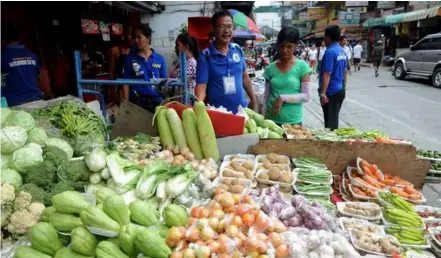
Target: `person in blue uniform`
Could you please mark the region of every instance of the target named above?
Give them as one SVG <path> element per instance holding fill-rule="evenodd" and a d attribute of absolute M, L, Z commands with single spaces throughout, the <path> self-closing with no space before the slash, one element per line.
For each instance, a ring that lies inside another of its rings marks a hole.
<path fill-rule="evenodd" d="M 29 102 L 40 100 L 42 97 L 42 93 L 38 86 L 39 63 L 37 56 L 23 46 L 19 44 L 19 35 L 14 25 L 10 24 L 5 24 L 2 28 L 2 38 L 6 41 L 7 45 L 1 56 L 1 73 L 7 74 L 5 85 L 1 90 L 1 96 L 6 98 L 9 107 L 23 104 Z"/>
<path fill-rule="evenodd" d="M 123 79 L 139 79 L 149 81 L 152 79 L 167 78 L 167 69 L 164 57 L 159 54 L 150 47 L 152 32 L 151 28 L 147 25 L 142 25 L 133 28 L 133 39 L 135 44 L 136 50 L 129 53 L 125 60 L 123 75 Z M 123 85 L 123 99 L 131 102 L 153 113 L 156 107 L 164 100 L 163 98 L 154 86 L 148 85 Z"/>
<path fill-rule="evenodd" d="M 345 97 L 345 84 L 347 77 L 347 69 L 348 67 L 347 56 L 343 48 L 338 43 L 341 33 L 339 26 L 331 25 L 326 28 L 325 33 L 325 43 L 327 48 L 323 57 L 320 69 L 319 86 L 318 91 L 323 112 L 325 128 L 328 128 L 332 130 L 338 129 L 339 123 L 339 115 L 341 107 Z"/>
<path fill-rule="evenodd" d="M 239 105 L 243 107 L 249 107 L 255 110 L 257 103 L 251 81 L 246 70 L 245 58 L 240 46 L 231 42 L 235 28 L 231 14 L 226 10 L 222 10 L 214 14 L 212 18 L 213 33 L 215 40 L 211 42 L 208 48 L 203 51 L 197 62 L 196 85 L 195 92 L 198 99 L 205 102 L 208 97 L 208 103 L 213 106 L 218 107 L 222 106 L 234 113 L 237 113 Z M 246 98 L 245 91 L 250 100 L 249 104 Z"/>

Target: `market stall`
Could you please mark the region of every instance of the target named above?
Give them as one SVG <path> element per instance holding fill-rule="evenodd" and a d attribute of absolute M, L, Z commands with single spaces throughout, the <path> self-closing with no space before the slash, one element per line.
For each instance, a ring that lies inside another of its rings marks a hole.
<path fill-rule="evenodd" d="M 77 98 L 67 98 L 40 105 L 30 104 L 25 108 L 1 109 L 1 131 L 2 257 L 98 257 L 149 257 L 153 258 L 182 257 L 257 257 L 261 258 L 310 257 L 368 257 L 372 255 L 385 257 L 439 257 L 441 210 L 435 207 L 424 206 L 425 198 L 419 190 L 431 163 L 421 158 L 437 159 L 438 152 L 416 152 L 416 148 L 404 140 L 392 139 L 377 131 L 361 132 L 349 128 L 332 132 L 285 125 L 281 127 L 245 108 L 237 119 L 242 121 L 242 130 L 225 137 L 217 124 L 229 114 L 211 109 L 199 101 L 192 107 L 174 103 L 163 104 L 153 114 L 127 103 L 122 103 L 111 133 L 102 119 Z M 103 141 L 109 132 L 112 140 Z M 238 147 L 249 151 L 239 153 Z M 412 251 L 420 256 L 410 256 Z"/>

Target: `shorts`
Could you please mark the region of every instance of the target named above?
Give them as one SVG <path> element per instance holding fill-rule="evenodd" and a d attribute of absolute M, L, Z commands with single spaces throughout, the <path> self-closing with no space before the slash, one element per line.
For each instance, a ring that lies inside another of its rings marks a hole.
<path fill-rule="evenodd" d="M 381 60 L 379 59 L 374 59 L 373 61 L 373 65 L 376 66 L 380 66 L 381 62 Z"/>
<path fill-rule="evenodd" d="M 354 62 L 354 65 L 359 64 L 361 60 L 360 58 L 353 58 Z"/>

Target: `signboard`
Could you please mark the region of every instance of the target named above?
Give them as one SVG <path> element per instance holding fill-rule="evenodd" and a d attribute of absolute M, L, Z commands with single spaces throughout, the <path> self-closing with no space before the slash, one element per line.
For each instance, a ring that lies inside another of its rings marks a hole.
<path fill-rule="evenodd" d="M 377 4 L 377 9 L 391 9 L 395 8 L 395 1 L 378 1 Z"/>
<path fill-rule="evenodd" d="M 327 23 L 327 19 L 320 19 L 322 20 L 317 20 L 315 24 L 315 31 L 324 31 L 326 29 Z"/>
<path fill-rule="evenodd" d="M 319 19 L 326 18 L 328 14 L 328 12 L 327 8 L 323 7 L 308 7 L 308 9 L 307 13 L 309 17 L 309 19 Z"/>
<path fill-rule="evenodd" d="M 348 12 L 352 12 L 365 13 L 367 12 L 367 7 L 349 7 L 345 10 Z"/>
<path fill-rule="evenodd" d="M 422 4 L 427 4 L 425 5 L 429 4 L 431 4 L 434 2 L 432 1 L 409 1 L 409 4 L 410 6 Z"/>
<path fill-rule="evenodd" d="M 339 13 L 339 23 L 340 25 L 349 26 L 359 26 L 360 22 L 360 14 L 358 13 L 341 11 Z"/>
<path fill-rule="evenodd" d="M 305 12 L 301 12 L 300 14 L 299 12 L 299 20 L 302 21 L 306 21 L 310 20 L 308 15 L 309 14 Z"/>
<path fill-rule="evenodd" d="M 346 1 L 346 7 L 353 7 L 364 6 L 368 6 L 368 2 L 370 1 Z"/>

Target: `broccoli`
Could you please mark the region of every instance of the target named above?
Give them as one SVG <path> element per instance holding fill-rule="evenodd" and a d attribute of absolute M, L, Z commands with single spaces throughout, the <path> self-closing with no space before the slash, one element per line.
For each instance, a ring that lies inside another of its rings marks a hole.
<path fill-rule="evenodd" d="M 33 183 L 38 186 L 42 186 L 41 187 L 49 185 L 53 182 L 55 174 L 57 170 L 57 168 L 52 162 L 45 160 L 37 165 L 30 171 L 28 172 L 27 177 L 27 182 L 29 183 Z"/>
<path fill-rule="evenodd" d="M 57 174 L 60 180 L 61 181 L 69 183 L 72 186 L 77 189 L 81 189 L 89 183 L 89 179 L 91 172 L 88 168 L 83 158 L 75 158 L 65 162 L 63 162 L 58 170 Z"/>
<path fill-rule="evenodd" d="M 32 195 L 32 202 L 35 202 L 44 203 L 45 198 L 47 194 L 43 189 L 32 183 L 27 183 L 22 186 L 21 190 L 28 193 Z"/>
<path fill-rule="evenodd" d="M 60 181 L 62 182 L 59 182 L 51 185 L 51 192 L 46 195 L 45 202 L 46 205 L 52 205 L 51 200 L 52 196 L 67 191 L 75 191 L 74 187 L 69 184 L 69 183 Z"/>

